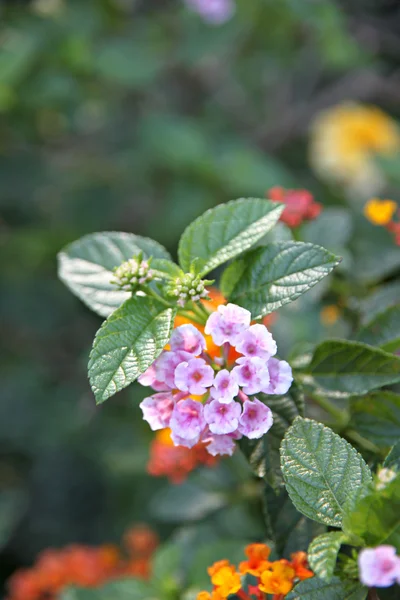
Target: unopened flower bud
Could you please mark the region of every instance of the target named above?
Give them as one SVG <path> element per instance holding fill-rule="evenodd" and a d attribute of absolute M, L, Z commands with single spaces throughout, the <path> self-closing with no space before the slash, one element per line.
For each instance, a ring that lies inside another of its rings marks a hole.
<path fill-rule="evenodd" d="M 110 282 L 118 286 L 119 290 L 130 291 L 134 291 L 137 287 L 145 284 L 154 279 L 154 274 L 150 267 L 150 261 L 142 260 L 142 255 L 140 254 L 126 261 L 114 269 L 114 279 Z"/>
<path fill-rule="evenodd" d="M 211 282 L 203 280 L 199 276 L 192 273 L 182 273 L 182 275 L 173 279 L 167 284 L 167 295 L 178 297 L 178 305 L 183 308 L 187 303 L 192 300 L 196 302 L 203 298 L 208 298 L 208 291 L 204 286 Z"/>

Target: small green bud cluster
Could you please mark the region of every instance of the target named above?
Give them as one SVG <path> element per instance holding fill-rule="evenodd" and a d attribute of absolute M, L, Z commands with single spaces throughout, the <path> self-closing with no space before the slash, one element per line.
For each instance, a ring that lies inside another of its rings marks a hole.
<path fill-rule="evenodd" d="M 212 282 L 207 280 L 202 280 L 199 275 L 196 275 L 192 273 L 182 273 L 182 275 L 173 279 L 168 283 L 166 291 L 168 295 L 178 297 L 178 306 L 183 307 L 190 301 L 199 301 L 200 299 L 208 297 L 208 291 L 204 286 Z"/>
<path fill-rule="evenodd" d="M 155 278 L 153 272 L 150 268 L 150 262 L 152 261 L 143 260 L 141 254 L 129 259 L 114 269 L 114 275 L 115 279 L 110 282 L 117 285 L 119 289 L 126 291 L 132 291 L 140 286 L 145 284 Z"/>

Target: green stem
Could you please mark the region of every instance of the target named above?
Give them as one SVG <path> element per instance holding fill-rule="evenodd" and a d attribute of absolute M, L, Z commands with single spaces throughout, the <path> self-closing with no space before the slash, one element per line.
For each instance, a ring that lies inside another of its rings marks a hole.
<path fill-rule="evenodd" d="M 320 395 L 315 392 L 308 392 L 308 394 L 312 400 L 332 416 L 334 417 L 337 422 L 337 424 L 340 428 L 344 428 L 348 424 L 349 420 L 349 415 L 347 411 L 337 407 L 330 401 L 326 398 Z"/>
<path fill-rule="evenodd" d="M 153 289 L 147 286 L 142 286 L 143 291 L 148 295 L 153 297 L 160 302 L 169 308 L 174 308 L 174 305 L 170 303 Z"/>
<path fill-rule="evenodd" d="M 200 320 L 197 316 L 196 314 L 188 312 L 189 311 L 179 310 L 178 313 L 179 315 L 184 317 L 191 321 L 195 322 L 203 326 L 204 326 L 205 322 L 203 318 Z"/>
<path fill-rule="evenodd" d="M 202 324 L 205 325 L 208 315 L 206 316 L 202 310 L 200 309 L 200 305 L 198 305 L 194 302 L 191 302 L 191 310 L 196 314 L 199 319 L 201 319 Z"/>
<path fill-rule="evenodd" d="M 366 450 L 370 451 L 376 454 L 381 454 L 380 448 L 374 444 L 354 430 L 350 429 L 344 431 L 343 434 L 355 442 Z"/>

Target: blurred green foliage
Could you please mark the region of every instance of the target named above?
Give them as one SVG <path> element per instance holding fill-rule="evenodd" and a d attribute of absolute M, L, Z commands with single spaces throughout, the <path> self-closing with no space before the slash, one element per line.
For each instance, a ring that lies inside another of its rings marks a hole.
<path fill-rule="evenodd" d="M 355 308 L 363 311 L 366 323 L 373 312 L 396 301 L 399 284 L 391 281 L 400 264 L 399 253 L 388 233 L 365 222 L 358 205 L 348 206 L 342 192 L 325 187 L 310 171 L 307 159 L 307 131 L 314 116 L 327 105 L 352 98 L 377 103 L 396 116 L 400 89 L 392 79 L 400 54 L 396 25 L 400 18 L 395 2 L 312 0 L 237 0 L 237 15 L 221 28 L 207 25 L 180 0 L 37 0 L 33 2 L 3 2 L 0 7 L 0 268 L 1 352 L 3 359 L 0 412 L 0 567 L 3 579 L 15 568 L 30 563 L 42 548 L 76 541 L 93 543 L 117 539 L 125 528 L 137 521 L 151 522 L 165 538 L 172 532 L 193 548 L 215 541 L 261 539 L 266 533 L 259 528 L 260 502 L 241 501 L 246 485 L 253 484 L 248 467 L 238 458 L 224 462 L 214 471 L 200 471 L 179 489 L 147 475 L 145 470 L 151 434 L 141 422 L 137 405 L 142 392 L 136 387 L 96 409 L 86 378 L 86 360 L 98 320 L 57 282 L 55 256 L 61 247 L 82 235 L 97 230 L 124 230 L 154 237 L 175 254 L 178 235 L 192 219 L 213 205 L 241 196 L 262 196 L 271 185 L 309 187 L 327 208 L 318 220 L 303 227 L 302 238 L 339 253 L 345 258 L 330 289 L 324 281 L 300 301 L 282 310 L 273 332 L 284 355 L 296 356 L 296 347 L 323 339 L 327 332 L 341 338 L 351 333 Z M 343 297 L 347 303 L 335 325 L 320 322 L 320 309 Z M 200 584 L 207 561 L 197 557 L 195 581 Z M 365 293 L 384 278 L 386 287 L 364 301 Z M 231 493 L 239 502 L 226 506 Z M 353 284 L 349 299 L 349 274 Z"/>

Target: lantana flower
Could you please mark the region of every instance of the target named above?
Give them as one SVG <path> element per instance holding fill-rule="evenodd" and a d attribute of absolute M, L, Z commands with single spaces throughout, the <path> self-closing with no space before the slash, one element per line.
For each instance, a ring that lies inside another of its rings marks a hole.
<path fill-rule="evenodd" d="M 372 587 L 388 587 L 392 585 L 396 582 L 400 584 L 400 557 L 397 556 L 395 547 L 388 545 L 382 545 L 375 548 L 362 549 L 359 554 L 358 559 L 360 581 L 365 585 Z"/>
<path fill-rule="evenodd" d="M 202 443 L 212 456 L 233 454 L 236 440 L 244 436 L 250 439 L 258 439 L 268 432 L 273 423 L 272 411 L 254 394 L 285 394 L 292 384 L 292 372 L 289 364 L 274 357 L 278 346 L 265 325 L 259 324 L 251 325 L 251 313 L 247 310 L 234 304 L 220 305 L 209 317 L 204 328 L 207 340 L 197 328 L 188 324 L 178 326 L 173 332 L 168 349 L 164 351 L 139 379 L 140 384 L 153 387 L 158 392 L 144 399 L 140 405 L 144 418 L 153 430 L 169 428 L 174 445 L 190 448 Z M 212 346 L 212 351 L 207 349 L 208 339 Z"/>
<path fill-rule="evenodd" d="M 295 228 L 299 226 L 305 221 L 313 220 L 322 212 L 322 205 L 314 200 L 313 196 L 308 190 L 302 189 L 290 189 L 286 190 L 282 187 L 276 186 L 268 191 L 266 195 L 271 201 L 284 203 L 285 207 L 280 217 L 280 221 L 284 223 L 290 228 Z"/>

